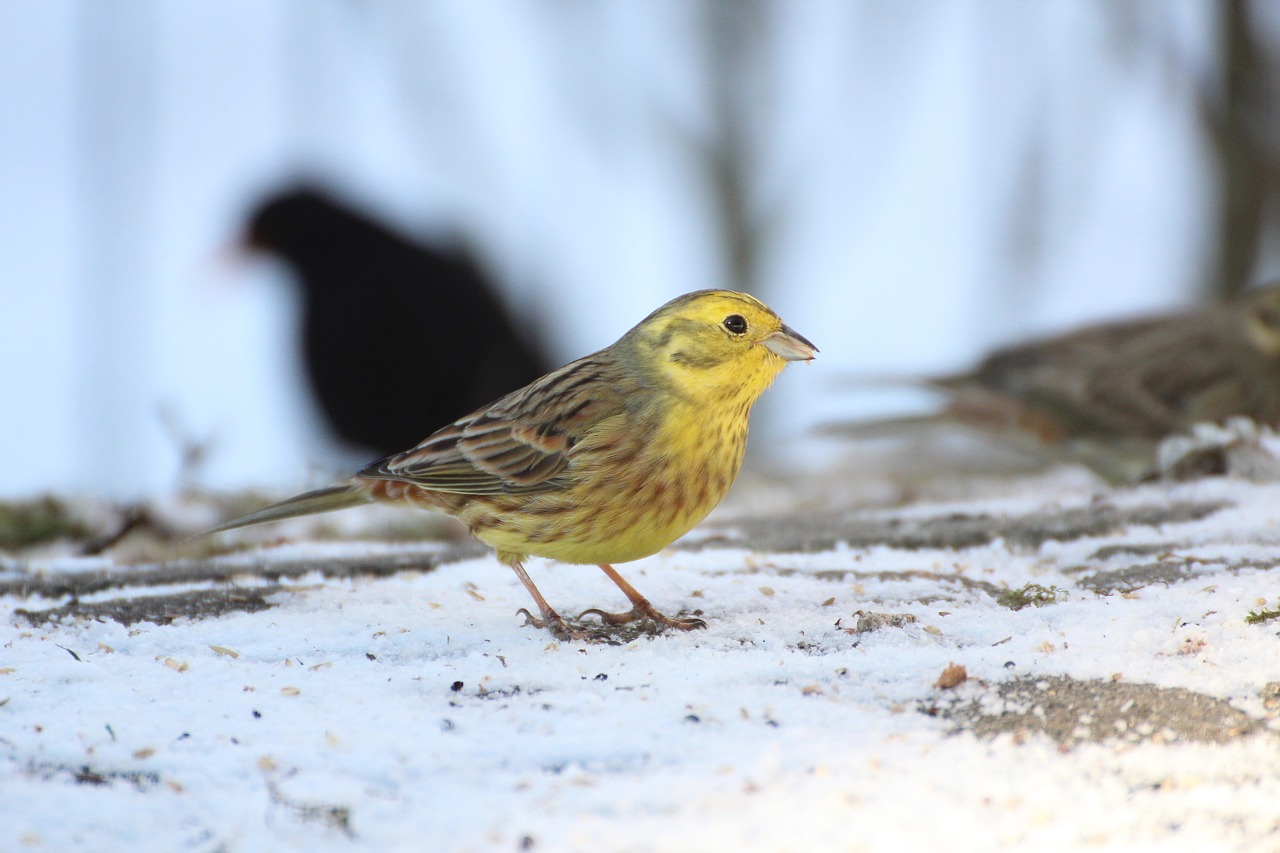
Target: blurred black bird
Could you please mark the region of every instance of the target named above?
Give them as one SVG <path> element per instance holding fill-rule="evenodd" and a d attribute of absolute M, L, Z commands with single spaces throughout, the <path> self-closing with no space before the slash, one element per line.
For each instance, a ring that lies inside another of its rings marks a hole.
<path fill-rule="evenodd" d="M 266 198 L 251 214 L 242 239 L 247 248 L 272 253 L 292 268 L 303 296 L 302 346 L 312 391 L 329 423 L 340 438 L 366 451 L 386 455 L 410 447 L 459 416 L 527 384 L 552 369 L 530 324 L 514 322 L 492 283 L 469 255 L 459 249 L 431 247 L 413 242 L 318 189 L 303 185 Z"/>
<path fill-rule="evenodd" d="M 840 430 L 863 436 L 891 434 L 893 429 L 919 424 L 960 423 L 1040 447 L 1048 456 L 1082 462 L 1112 482 L 1126 482 L 1153 474 L 1157 466 L 1160 443 L 1171 436 L 1188 434 L 1197 424 L 1223 424 L 1232 418 L 1247 418 L 1261 425 L 1280 427 L 1280 285 L 1274 284 L 1248 291 L 1238 299 L 1161 316 L 1099 324 L 994 351 L 969 372 L 925 380 L 925 384 L 946 394 L 946 408 L 934 415 L 888 419 L 849 425 Z"/>

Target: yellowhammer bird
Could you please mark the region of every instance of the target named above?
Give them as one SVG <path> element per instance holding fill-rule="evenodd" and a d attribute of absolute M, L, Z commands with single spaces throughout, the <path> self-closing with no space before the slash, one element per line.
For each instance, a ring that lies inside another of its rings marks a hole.
<path fill-rule="evenodd" d="M 677 619 L 662 615 L 611 566 L 652 555 L 694 527 L 721 501 L 738 472 L 746 444 L 750 407 L 789 361 L 811 360 L 818 350 L 755 297 L 733 291 L 704 290 L 677 297 L 651 314 L 611 346 L 569 364 L 439 430 L 408 451 L 386 457 L 334 486 L 309 492 L 223 524 L 211 532 L 383 500 L 435 510 L 457 518 L 515 572 L 536 603 L 542 617 L 529 622 L 565 637 L 585 638 L 548 605 L 522 565 L 531 554 L 572 564 L 597 564 L 631 601 L 631 610 L 617 614 L 588 609 L 611 625 L 640 620 L 686 630 L 706 626 L 699 618 Z"/>

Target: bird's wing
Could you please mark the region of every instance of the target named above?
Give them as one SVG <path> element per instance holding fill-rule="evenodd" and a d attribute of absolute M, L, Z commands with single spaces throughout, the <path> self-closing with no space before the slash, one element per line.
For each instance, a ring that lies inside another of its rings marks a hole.
<path fill-rule="evenodd" d="M 362 477 L 403 481 L 434 491 L 468 495 L 525 494 L 556 488 L 556 478 L 572 461 L 575 444 L 591 426 L 622 409 L 616 386 L 608 381 L 608 361 L 597 354 L 569 364 L 434 433 L 412 450 L 385 458 L 360 471 Z"/>
<path fill-rule="evenodd" d="M 986 358 L 974 373 L 944 379 L 936 384 L 959 396 L 981 392 L 1018 401 L 1040 411 L 1069 434 L 1114 433 L 1159 437 L 1183 424 L 1184 410 L 1194 396 L 1221 380 L 1224 363 L 1220 318 L 1213 311 L 1203 310 L 1149 319 L 1091 327 L 1050 339 L 999 350 Z"/>

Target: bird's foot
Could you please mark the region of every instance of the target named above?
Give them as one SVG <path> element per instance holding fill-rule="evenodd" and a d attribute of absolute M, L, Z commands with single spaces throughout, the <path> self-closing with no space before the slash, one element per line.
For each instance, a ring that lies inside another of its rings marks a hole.
<path fill-rule="evenodd" d="M 547 630 L 560 639 L 593 642 L 599 639 L 596 635 L 579 630 L 571 625 L 555 611 L 548 608 L 540 617 L 535 617 L 527 608 L 522 608 L 516 613 L 525 617 L 524 625 Z"/>
<path fill-rule="evenodd" d="M 597 608 L 589 608 L 578 615 L 579 620 L 590 614 L 598 616 L 605 625 L 622 625 L 641 620 L 649 621 L 659 628 L 673 628 L 685 631 L 707 628 L 706 623 L 701 619 L 693 617 L 687 618 L 674 618 L 666 616 L 646 602 L 635 606 L 630 610 L 622 613 L 610 613 Z"/>

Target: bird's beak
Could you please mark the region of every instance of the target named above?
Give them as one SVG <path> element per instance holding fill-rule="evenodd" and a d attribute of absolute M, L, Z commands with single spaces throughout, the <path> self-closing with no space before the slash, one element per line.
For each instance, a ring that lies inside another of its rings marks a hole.
<path fill-rule="evenodd" d="M 803 336 L 784 324 L 781 329 L 764 338 L 763 345 L 772 352 L 788 361 L 811 361 L 818 352 L 817 348 Z"/>

